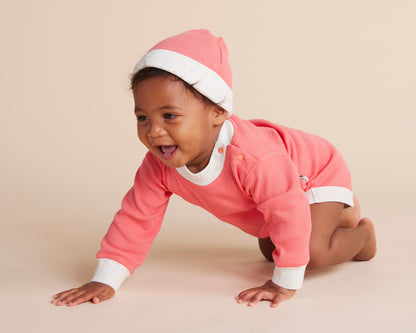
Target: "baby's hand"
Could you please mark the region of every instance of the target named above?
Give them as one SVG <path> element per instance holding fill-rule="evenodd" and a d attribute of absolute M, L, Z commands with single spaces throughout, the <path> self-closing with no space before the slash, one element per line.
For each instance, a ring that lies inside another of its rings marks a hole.
<path fill-rule="evenodd" d="M 271 301 L 271 307 L 277 307 L 280 302 L 285 301 L 291 298 L 295 294 L 296 290 L 286 289 L 275 284 L 269 279 L 263 286 L 246 290 L 240 293 L 236 298 L 237 302 L 240 304 L 247 303 L 248 306 L 252 306 L 256 305 L 259 301 L 264 300 Z"/>
<path fill-rule="evenodd" d="M 78 288 L 74 288 L 66 291 L 61 292 L 53 296 L 51 303 L 60 306 L 66 305 L 67 306 L 74 306 L 88 301 L 92 301 L 95 304 L 102 302 L 111 298 L 114 296 L 115 292 L 113 288 L 105 284 L 97 282 L 90 282 Z"/>

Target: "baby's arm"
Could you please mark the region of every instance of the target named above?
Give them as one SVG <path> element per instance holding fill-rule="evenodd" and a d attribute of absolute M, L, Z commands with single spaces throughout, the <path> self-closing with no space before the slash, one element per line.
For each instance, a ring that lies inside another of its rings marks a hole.
<path fill-rule="evenodd" d="M 311 222 L 309 203 L 307 198 L 299 183 L 299 178 L 297 170 L 293 162 L 286 153 L 271 153 L 263 156 L 250 171 L 245 180 L 245 186 L 252 195 L 253 201 L 257 204 L 257 208 L 263 215 L 270 228 L 269 237 L 279 250 L 274 249 L 273 260 L 276 265 L 273 275 L 273 279 L 268 281 L 262 286 L 243 291 L 236 297 L 237 303 L 247 303 L 252 307 L 262 300 L 270 301 L 272 307 L 276 307 L 280 302 L 290 299 L 302 285 L 305 269 L 309 259 L 309 245 Z M 276 166 L 279 166 L 279 173 L 275 171 Z"/>
<path fill-rule="evenodd" d="M 60 306 L 66 305 L 67 306 L 74 306 L 86 302 L 91 301 L 95 304 L 102 302 L 111 298 L 115 295 L 115 290 L 111 287 L 105 284 L 98 282 L 89 282 L 80 287 L 67 290 L 59 293 L 53 296 L 51 303 Z"/>
<path fill-rule="evenodd" d="M 296 290 L 287 289 L 279 286 L 269 280 L 262 286 L 254 288 L 249 289 L 242 292 L 236 297 L 236 301 L 240 304 L 247 303 L 248 306 L 255 306 L 259 302 L 263 300 L 271 301 L 271 307 L 277 307 L 279 303 L 287 300 L 294 296 Z"/>

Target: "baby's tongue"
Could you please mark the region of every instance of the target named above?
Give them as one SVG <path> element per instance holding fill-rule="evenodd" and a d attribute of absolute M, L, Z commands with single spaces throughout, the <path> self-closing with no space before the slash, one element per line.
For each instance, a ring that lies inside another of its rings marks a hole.
<path fill-rule="evenodd" d="M 161 146 L 161 151 L 166 154 L 167 152 L 167 154 L 172 153 L 175 151 L 177 146 L 175 145 L 168 145 L 164 146 Z"/>

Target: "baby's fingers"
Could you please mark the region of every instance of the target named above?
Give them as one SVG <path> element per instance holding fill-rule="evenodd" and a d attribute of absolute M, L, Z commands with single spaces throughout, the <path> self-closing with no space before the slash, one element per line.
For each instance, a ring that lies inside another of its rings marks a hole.
<path fill-rule="evenodd" d="M 74 306 L 86 302 L 91 301 L 96 304 L 111 298 L 114 296 L 115 292 L 113 288 L 107 285 L 97 282 L 91 282 L 86 284 L 79 288 L 71 289 L 67 291 L 59 293 L 53 297 L 51 303 L 60 306 L 65 305 L 70 306 Z"/>
<path fill-rule="evenodd" d="M 249 306 L 253 306 L 263 299 L 263 291 L 259 288 L 255 288 L 244 291 L 238 295 L 236 299 L 239 304 L 245 303 L 247 302 Z"/>
<path fill-rule="evenodd" d="M 62 292 L 54 296 L 51 302 L 51 303 L 56 305 L 59 306 L 66 305 L 81 294 L 84 292 L 78 289 L 72 289 L 64 292 Z"/>
<path fill-rule="evenodd" d="M 259 291 L 259 292 L 252 296 L 247 305 L 250 306 L 254 306 L 261 301 L 261 300 L 266 299 L 265 295 L 263 291 Z"/>
<path fill-rule="evenodd" d="M 78 289 L 71 293 L 65 294 L 55 300 L 54 304 L 58 306 L 64 306 L 62 305 L 71 306 L 75 306 L 79 304 L 93 300 L 95 304 L 96 303 L 99 303 L 99 299 L 97 293 L 97 292 L 88 290 Z"/>
<path fill-rule="evenodd" d="M 83 294 L 79 296 L 79 297 L 68 304 L 68 306 L 74 306 L 88 301 L 92 301 L 95 304 L 97 304 L 113 297 L 115 293 L 113 289 L 112 288 L 107 286 L 106 288 L 101 288 L 97 290 L 88 290 Z"/>
<path fill-rule="evenodd" d="M 66 304 L 66 300 L 69 299 L 75 294 L 79 292 L 79 290 L 78 288 L 74 288 L 66 291 L 61 292 L 53 296 L 51 303 L 59 306 L 64 305 Z"/>
<path fill-rule="evenodd" d="M 252 297 L 256 292 L 256 291 L 250 289 L 242 292 L 236 297 L 237 302 L 240 304 L 244 303 L 251 299 Z"/>
<path fill-rule="evenodd" d="M 81 294 L 75 296 L 77 297 L 72 298 L 67 304 L 67 306 L 75 306 L 95 299 L 95 300 L 94 304 L 99 303 L 98 297 L 96 293 L 90 291 L 86 291 Z"/>
<path fill-rule="evenodd" d="M 282 297 L 279 296 L 281 295 L 278 295 L 274 297 L 272 301 L 271 307 L 275 308 L 276 307 L 280 304 L 281 301 L 283 301 Z"/>

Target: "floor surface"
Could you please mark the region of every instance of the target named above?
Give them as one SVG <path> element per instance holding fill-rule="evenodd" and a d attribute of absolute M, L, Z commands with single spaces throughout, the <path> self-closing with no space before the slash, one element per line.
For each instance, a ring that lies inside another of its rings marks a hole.
<path fill-rule="evenodd" d="M 235 303 L 234 298 L 239 291 L 262 284 L 272 273 L 273 265 L 263 260 L 257 249 L 256 240 L 234 228 L 220 222 L 175 198 L 176 203 L 184 206 L 185 216 L 180 225 L 176 224 L 172 213 L 168 211 L 167 220 L 144 265 L 122 285 L 115 298 L 97 305 L 88 303 L 72 308 L 55 306 L 49 303 L 50 297 L 58 291 L 76 286 L 88 281 L 95 266 L 94 255 L 101 236 L 91 229 L 83 232 L 62 221 L 54 226 L 48 221 L 36 221 L 32 230 L 24 223 L 26 233 L 19 229 L 19 223 L 9 226 L 1 235 L 2 253 L 1 251 L 2 272 L 1 276 L 2 294 L 0 328 L 2 332 L 85 332 L 89 331 L 112 332 L 121 328 L 153 332 L 271 332 L 281 331 L 300 332 L 306 331 L 334 332 L 414 332 L 415 307 L 414 264 L 415 247 L 412 233 L 396 233 L 388 227 L 392 220 L 400 218 L 388 211 L 373 215 L 376 222 L 379 250 L 376 258 L 369 262 L 350 262 L 324 270 L 307 272 L 303 288 L 290 300 L 273 310 L 266 301 L 253 308 Z M 203 238 L 190 237 L 202 232 Z M 195 216 L 201 217 L 195 223 Z M 402 220 L 410 217 L 403 215 Z"/>

